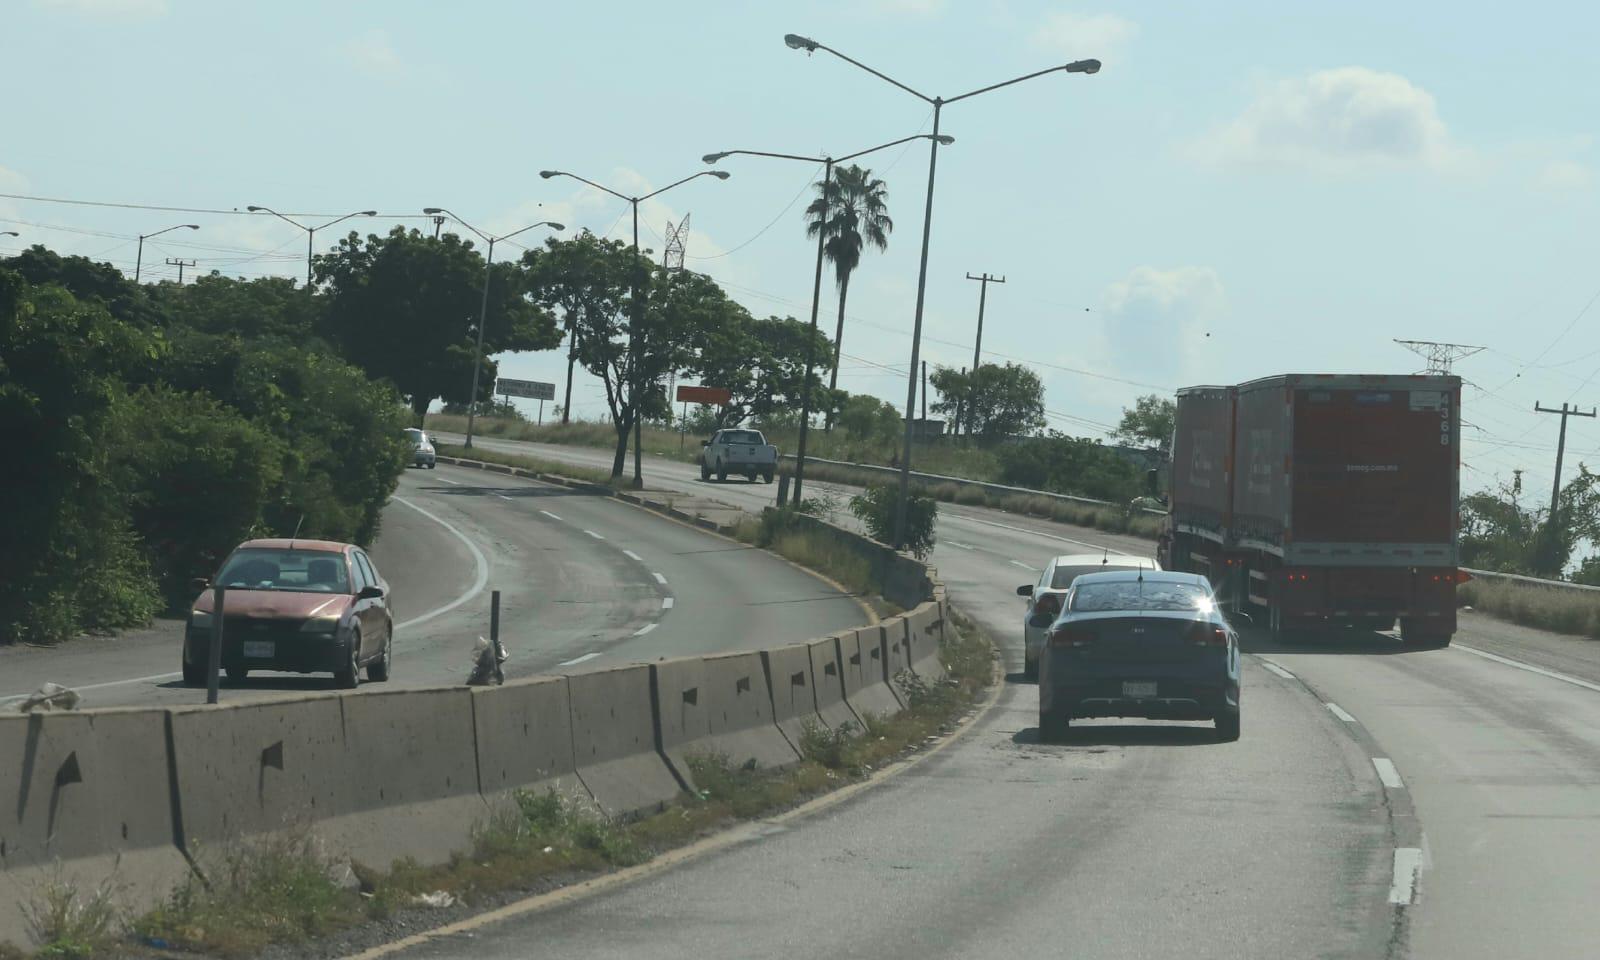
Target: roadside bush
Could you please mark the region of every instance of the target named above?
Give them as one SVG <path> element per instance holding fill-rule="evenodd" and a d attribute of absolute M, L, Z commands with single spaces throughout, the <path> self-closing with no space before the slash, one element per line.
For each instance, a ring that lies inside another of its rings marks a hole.
<path fill-rule="evenodd" d="M 850 512 L 866 525 L 871 536 L 882 543 L 892 543 L 899 501 L 898 490 L 890 485 L 870 487 L 862 493 L 853 497 L 850 502 Z M 906 538 L 905 549 L 921 560 L 933 548 L 938 504 L 933 498 L 912 492 L 907 503 Z"/>
<path fill-rule="evenodd" d="M 1125 503 L 1139 493 L 1138 475 L 1134 465 L 1097 442 L 1052 432 L 1050 436 L 1031 438 L 999 449 L 1002 482 L 1011 485 Z"/>

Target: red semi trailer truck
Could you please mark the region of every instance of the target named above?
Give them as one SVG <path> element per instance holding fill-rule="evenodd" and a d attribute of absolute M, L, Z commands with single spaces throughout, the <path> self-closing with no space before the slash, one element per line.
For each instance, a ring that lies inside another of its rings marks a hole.
<path fill-rule="evenodd" d="M 1291 640 L 1316 627 L 1348 626 L 1387 631 L 1398 621 L 1404 642 L 1421 646 L 1447 646 L 1456 628 L 1456 585 L 1469 578 L 1457 566 L 1460 424 L 1460 379 L 1448 376 L 1282 375 L 1231 386 L 1190 387 L 1180 391 L 1168 474 L 1169 515 L 1157 552 L 1163 568 L 1206 574 L 1232 608 L 1261 610 L 1274 637 Z"/>

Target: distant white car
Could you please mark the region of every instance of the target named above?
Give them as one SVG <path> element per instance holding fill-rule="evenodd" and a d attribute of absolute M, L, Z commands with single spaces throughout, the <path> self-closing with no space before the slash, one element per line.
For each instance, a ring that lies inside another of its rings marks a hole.
<path fill-rule="evenodd" d="M 1025 658 L 1024 677 L 1034 681 L 1038 676 L 1039 655 L 1045 643 L 1050 626 L 1061 612 L 1063 600 L 1076 578 L 1083 574 L 1125 570 L 1160 570 L 1159 564 L 1154 559 L 1123 555 L 1098 553 L 1058 556 L 1049 561 L 1037 583 L 1019 586 L 1016 593 L 1029 599 L 1024 615 Z"/>
<path fill-rule="evenodd" d="M 423 430 L 415 428 L 406 428 L 405 433 L 412 446 L 413 452 L 411 465 L 431 469 L 436 468 L 436 452 L 431 440 Z"/>
<path fill-rule="evenodd" d="M 719 430 L 710 440 L 704 442 L 700 466 L 702 480 L 709 480 L 714 473 L 719 481 L 725 481 L 729 473 L 744 474 L 753 483 L 759 476 L 769 483 L 775 478 L 777 460 L 777 448 L 767 442 L 761 432 L 748 429 Z"/>

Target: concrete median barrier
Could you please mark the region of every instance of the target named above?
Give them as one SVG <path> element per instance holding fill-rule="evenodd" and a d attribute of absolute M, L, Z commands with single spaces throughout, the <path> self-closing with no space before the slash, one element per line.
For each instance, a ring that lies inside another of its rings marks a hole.
<path fill-rule="evenodd" d="M 333 851 L 344 852 L 363 862 L 387 868 L 396 857 L 414 857 L 424 862 L 439 862 L 455 851 L 470 850 L 472 833 L 488 811 L 479 793 L 471 689 L 462 687 L 352 693 L 338 698 L 343 710 L 345 786 L 349 814 L 322 821 L 318 830 Z"/>
<path fill-rule="evenodd" d="M 579 778 L 606 816 L 625 817 L 659 810 L 685 789 L 659 751 L 650 665 L 642 664 L 568 676 L 574 756 Z"/>
<path fill-rule="evenodd" d="M 846 700 L 857 715 L 864 718 L 869 715 L 895 715 L 903 709 L 903 705 L 890 687 L 886 659 L 884 630 L 880 624 L 839 635 L 840 640 Z"/>
<path fill-rule="evenodd" d="M 860 718 L 851 708 L 845 697 L 843 662 L 839 652 L 839 638 L 828 637 L 807 643 L 816 690 L 816 711 L 823 723 L 830 728 L 836 730 L 850 726 L 857 730 L 862 728 Z"/>
<path fill-rule="evenodd" d="M 762 662 L 769 684 L 773 705 L 774 722 L 793 748 L 803 755 L 802 745 L 804 728 L 807 722 L 822 725 L 818 712 L 809 648 L 801 643 L 760 651 Z"/>
<path fill-rule="evenodd" d="M 944 680 L 946 673 L 940 655 L 940 646 L 944 630 L 943 616 L 939 603 L 929 600 L 906 614 L 907 636 L 912 672 L 925 681 Z"/>
<path fill-rule="evenodd" d="M 541 794 L 551 790 L 570 802 L 593 809 L 594 799 L 578 778 L 573 747 L 569 689 L 566 677 L 535 677 L 495 687 L 475 688 L 472 693 L 479 792 L 493 806 L 517 789 Z"/>
<path fill-rule="evenodd" d="M 898 678 L 911 673 L 911 646 L 908 638 L 906 617 L 902 615 L 883 620 L 879 625 L 883 632 L 885 644 L 886 670 L 889 680 L 891 690 L 902 705 L 909 705 Z"/>
<path fill-rule="evenodd" d="M 663 752 L 683 781 L 693 783 L 690 757 L 721 755 L 734 768 L 751 763 L 764 768 L 784 767 L 799 760 L 799 750 L 789 742 L 773 720 L 773 703 L 761 657 L 757 652 L 697 658 L 683 658 L 652 663 L 658 699 L 658 716 Z"/>
<path fill-rule="evenodd" d="M 59 879 L 86 895 L 109 878 L 116 889 L 115 899 L 121 909 L 148 910 L 189 872 L 188 864 L 174 843 L 174 798 L 169 775 L 166 711 L 145 709 L 45 714 L 0 717 L 0 942 L 28 943 L 22 908 L 36 899 L 43 884 Z"/>

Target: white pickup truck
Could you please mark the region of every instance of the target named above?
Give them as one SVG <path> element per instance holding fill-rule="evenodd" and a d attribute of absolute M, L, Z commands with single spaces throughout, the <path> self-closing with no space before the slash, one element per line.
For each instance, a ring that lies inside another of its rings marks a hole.
<path fill-rule="evenodd" d="M 729 473 L 744 474 L 753 483 L 759 475 L 769 484 L 774 479 L 777 462 L 777 447 L 767 443 L 761 432 L 747 429 L 727 429 L 719 431 L 703 444 L 700 466 L 702 480 L 709 480 L 714 473 L 719 481 L 725 481 Z"/>

